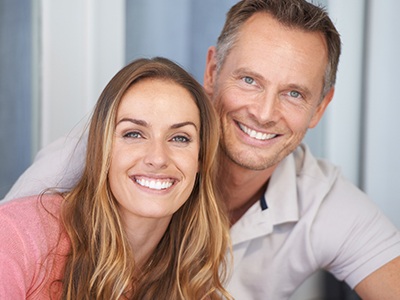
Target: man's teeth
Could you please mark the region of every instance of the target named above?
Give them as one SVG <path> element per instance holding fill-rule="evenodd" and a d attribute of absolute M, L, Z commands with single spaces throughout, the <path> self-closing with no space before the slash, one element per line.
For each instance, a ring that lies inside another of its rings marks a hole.
<path fill-rule="evenodd" d="M 258 132 L 247 127 L 240 123 L 239 122 L 239 127 L 240 127 L 242 131 L 249 135 L 249 136 L 258 140 L 268 140 L 273 138 L 277 135 L 275 134 L 270 134 L 259 132 Z"/>
<path fill-rule="evenodd" d="M 150 189 L 161 190 L 166 189 L 172 186 L 173 182 L 169 181 L 152 180 L 142 179 L 136 179 L 136 181 L 139 185 L 150 188 Z"/>

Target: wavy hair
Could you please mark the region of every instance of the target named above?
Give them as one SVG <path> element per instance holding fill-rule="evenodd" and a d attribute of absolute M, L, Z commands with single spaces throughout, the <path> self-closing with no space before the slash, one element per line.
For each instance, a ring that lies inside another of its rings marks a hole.
<path fill-rule="evenodd" d="M 225 211 L 214 187 L 216 176 L 216 156 L 219 139 L 219 124 L 217 116 L 201 85 L 181 67 L 167 59 L 158 57 L 151 59 L 139 59 L 132 62 L 115 75 L 105 88 L 98 101 L 91 118 L 85 166 L 82 177 L 73 190 L 66 194 L 61 211 L 61 221 L 71 241 L 71 251 L 67 259 L 63 281 L 62 299 L 232 299 L 222 285 L 228 276 L 230 252 L 229 226 Z M 180 85 L 190 93 L 199 110 L 201 123 L 199 160 L 200 170 L 190 197 L 172 217 L 171 221 L 163 237 L 138 276 L 135 264 L 135 255 L 131 249 L 117 209 L 116 201 L 110 189 L 107 177 L 110 165 L 113 136 L 115 128 L 117 110 L 123 96 L 130 87 L 141 80 L 148 78 L 164 80 Z"/>
<path fill-rule="evenodd" d="M 221 68 L 227 56 L 233 48 L 238 37 L 239 32 L 245 22 L 252 16 L 257 13 L 268 13 L 283 25 L 289 28 L 295 28 L 310 32 L 321 32 L 325 38 L 328 50 L 328 65 L 325 74 L 323 90 L 321 100 L 335 84 L 336 80 L 336 76 L 341 50 L 341 43 L 340 36 L 333 23 L 324 9 L 305 0 L 242 0 L 233 6 L 227 14 L 225 23 L 217 42 L 217 70 Z"/>

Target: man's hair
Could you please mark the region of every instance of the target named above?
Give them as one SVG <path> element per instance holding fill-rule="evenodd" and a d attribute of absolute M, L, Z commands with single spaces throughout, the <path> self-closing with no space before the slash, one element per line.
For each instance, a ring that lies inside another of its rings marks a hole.
<path fill-rule="evenodd" d="M 219 37 L 217 44 L 217 69 L 220 70 L 226 58 L 235 44 L 237 40 L 239 32 L 245 22 L 256 13 L 267 13 L 273 17 L 283 25 L 290 28 L 299 29 L 309 32 L 321 32 L 325 38 L 328 49 L 328 63 L 325 75 L 322 96 L 325 96 L 328 91 L 335 85 L 337 71 L 341 49 L 341 43 L 339 34 L 324 8 L 319 7 L 304 0 L 242 0 L 232 7 L 227 14 L 225 24 Z"/>

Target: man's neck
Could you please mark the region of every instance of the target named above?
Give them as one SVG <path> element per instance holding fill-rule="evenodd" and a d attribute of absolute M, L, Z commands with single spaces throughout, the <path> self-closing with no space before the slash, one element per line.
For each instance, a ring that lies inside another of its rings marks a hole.
<path fill-rule="evenodd" d="M 221 166 L 219 172 L 219 186 L 222 193 L 222 197 L 228 210 L 231 224 L 232 225 L 237 222 L 252 205 L 257 202 L 265 191 L 267 183 L 273 172 L 276 166 L 265 170 L 260 171 L 250 170 L 242 167 L 234 163 L 224 155 L 221 159 Z"/>

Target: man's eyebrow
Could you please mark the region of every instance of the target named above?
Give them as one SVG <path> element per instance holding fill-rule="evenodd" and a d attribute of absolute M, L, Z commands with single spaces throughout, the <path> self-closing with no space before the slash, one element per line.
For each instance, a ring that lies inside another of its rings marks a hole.
<path fill-rule="evenodd" d="M 239 68 L 233 71 L 233 73 L 234 76 L 244 75 L 245 74 L 247 76 L 255 77 L 256 79 L 260 79 L 264 80 L 264 77 L 262 75 L 247 68 Z"/>
<path fill-rule="evenodd" d="M 118 121 L 116 125 L 118 125 L 124 122 L 128 122 L 136 124 L 141 126 L 148 127 L 150 126 L 146 121 L 138 119 L 128 118 L 122 118 L 122 119 Z M 174 124 L 173 124 L 169 127 L 172 129 L 177 129 L 186 126 L 190 125 L 194 126 L 198 131 L 198 129 L 195 123 L 190 121 L 185 121 L 187 122 L 182 122 Z"/>

